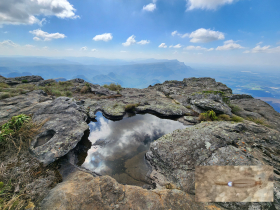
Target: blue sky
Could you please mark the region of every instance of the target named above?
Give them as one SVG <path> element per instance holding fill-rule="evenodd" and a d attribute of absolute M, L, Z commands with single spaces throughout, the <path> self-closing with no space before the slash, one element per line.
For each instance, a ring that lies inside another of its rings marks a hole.
<path fill-rule="evenodd" d="M 280 66 L 280 0 L 274 0 L 132 0 L 26 0 L 18 1 L 0 0 L 0 55 L 67 56 L 87 56 L 107 58 L 133 59 L 142 58 L 155 58 L 176 59 L 188 63 L 216 64 L 229 65 L 261 65 Z"/>

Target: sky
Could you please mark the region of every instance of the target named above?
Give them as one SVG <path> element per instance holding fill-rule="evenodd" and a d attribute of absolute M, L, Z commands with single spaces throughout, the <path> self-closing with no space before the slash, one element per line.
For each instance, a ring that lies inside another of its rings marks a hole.
<path fill-rule="evenodd" d="M 275 0 L 132 0 L 0 0 L 0 56 L 20 55 L 27 56 L 84 56 L 114 59 L 141 59 L 145 58 L 168 59 L 175 59 L 187 63 L 233 65 L 269 66 L 280 67 L 280 0 Z"/>

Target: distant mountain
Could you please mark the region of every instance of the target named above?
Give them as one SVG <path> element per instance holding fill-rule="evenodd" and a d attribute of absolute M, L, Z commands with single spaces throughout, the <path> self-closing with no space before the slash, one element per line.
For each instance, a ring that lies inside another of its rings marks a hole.
<path fill-rule="evenodd" d="M 21 72 L 23 73 L 16 72 L 12 72 L 7 74 L 6 75 L 7 78 L 11 78 L 25 76 L 31 76 L 33 75 L 29 72 Z"/>
<path fill-rule="evenodd" d="M 63 78 L 55 78 L 53 79 L 57 82 L 62 81 L 67 81 L 67 79 Z"/>
<path fill-rule="evenodd" d="M 97 75 L 92 78 L 92 82 L 96 84 L 102 85 L 107 84 L 114 83 L 118 84 L 123 85 L 123 81 L 119 80 L 116 75 L 112 72 L 107 75 Z"/>
<path fill-rule="evenodd" d="M 72 79 L 74 79 L 79 78 L 84 80 L 88 82 L 91 82 L 91 80 L 85 76 L 83 75 L 75 75 L 77 76 L 73 76 Z"/>

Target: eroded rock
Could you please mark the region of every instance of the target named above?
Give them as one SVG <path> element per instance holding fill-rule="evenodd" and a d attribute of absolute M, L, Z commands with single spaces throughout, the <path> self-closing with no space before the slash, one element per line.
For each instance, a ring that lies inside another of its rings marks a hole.
<path fill-rule="evenodd" d="M 52 102 L 42 107 L 34 113 L 33 121 L 38 122 L 48 119 L 48 121 L 43 125 L 41 134 L 37 135 L 31 145 L 30 149 L 39 160 L 41 162 L 45 165 L 50 163 L 63 156 L 73 149 L 82 138 L 84 131 L 88 129 L 88 126 L 86 122 L 87 117 L 85 109 L 77 105 L 75 101 L 67 97 L 59 97 Z"/>

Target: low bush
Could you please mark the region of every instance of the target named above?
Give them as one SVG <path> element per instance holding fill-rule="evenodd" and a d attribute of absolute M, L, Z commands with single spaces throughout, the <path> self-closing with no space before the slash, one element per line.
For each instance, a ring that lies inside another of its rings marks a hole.
<path fill-rule="evenodd" d="M 253 122 L 257 124 L 263 125 L 269 127 L 271 127 L 269 123 L 268 123 L 266 119 L 262 118 L 247 117 L 247 118 L 245 119 Z"/>
<path fill-rule="evenodd" d="M 221 121 L 230 121 L 231 119 L 232 118 L 228 115 L 224 114 L 220 114 L 219 116 L 218 114 L 218 120 Z"/>
<path fill-rule="evenodd" d="M 12 96 L 8 93 L 4 93 L 0 95 L 0 99 L 3 99 L 11 97 Z"/>
<path fill-rule="evenodd" d="M 72 95 L 73 95 L 71 91 L 66 91 L 66 96 L 68 97 L 72 97 Z"/>
<path fill-rule="evenodd" d="M 0 88 L 9 88 L 10 86 L 8 84 L 4 83 L 0 83 Z"/>
<path fill-rule="evenodd" d="M 242 110 L 239 106 L 231 104 L 229 104 L 229 106 L 231 109 L 232 113 L 236 114 L 237 113 L 241 111 Z"/>
<path fill-rule="evenodd" d="M 205 113 L 201 113 L 199 116 L 198 120 L 201 121 L 211 121 L 218 120 L 218 117 L 217 117 L 215 112 L 213 110 L 209 110 Z"/>
<path fill-rule="evenodd" d="M 86 93 L 90 92 L 90 87 L 89 86 L 85 86 L 79 91 L 82 93 Z"/>
<path fill-rule="evenodd" d="M 238 122 L 242 122 L 245 120 L 243 118 L 236 115 L 234 115 L 231 117 L 231 121 Z"/>
<path fill-rule="evenodd" d="M 28 83 L 28 81 L 26 80 L 22 80 L 22 83 Z"/>
<path fill-rule="evenodd" d="M 127 104 L 125 107 L 125 111 L 135 111 L 135 108 L 140 105 L 138 104 Z"/>
<path fill-rule="evenodd" d="M 114 91 L 118 91 L 119 89 L 119 91 L 123 89 L 121 86 L 121 85 L 113 83 L 112 83 L 108 85 L 106 85 L 106 84 L 102 86 L 109 89 L 110 90 Z"/>

